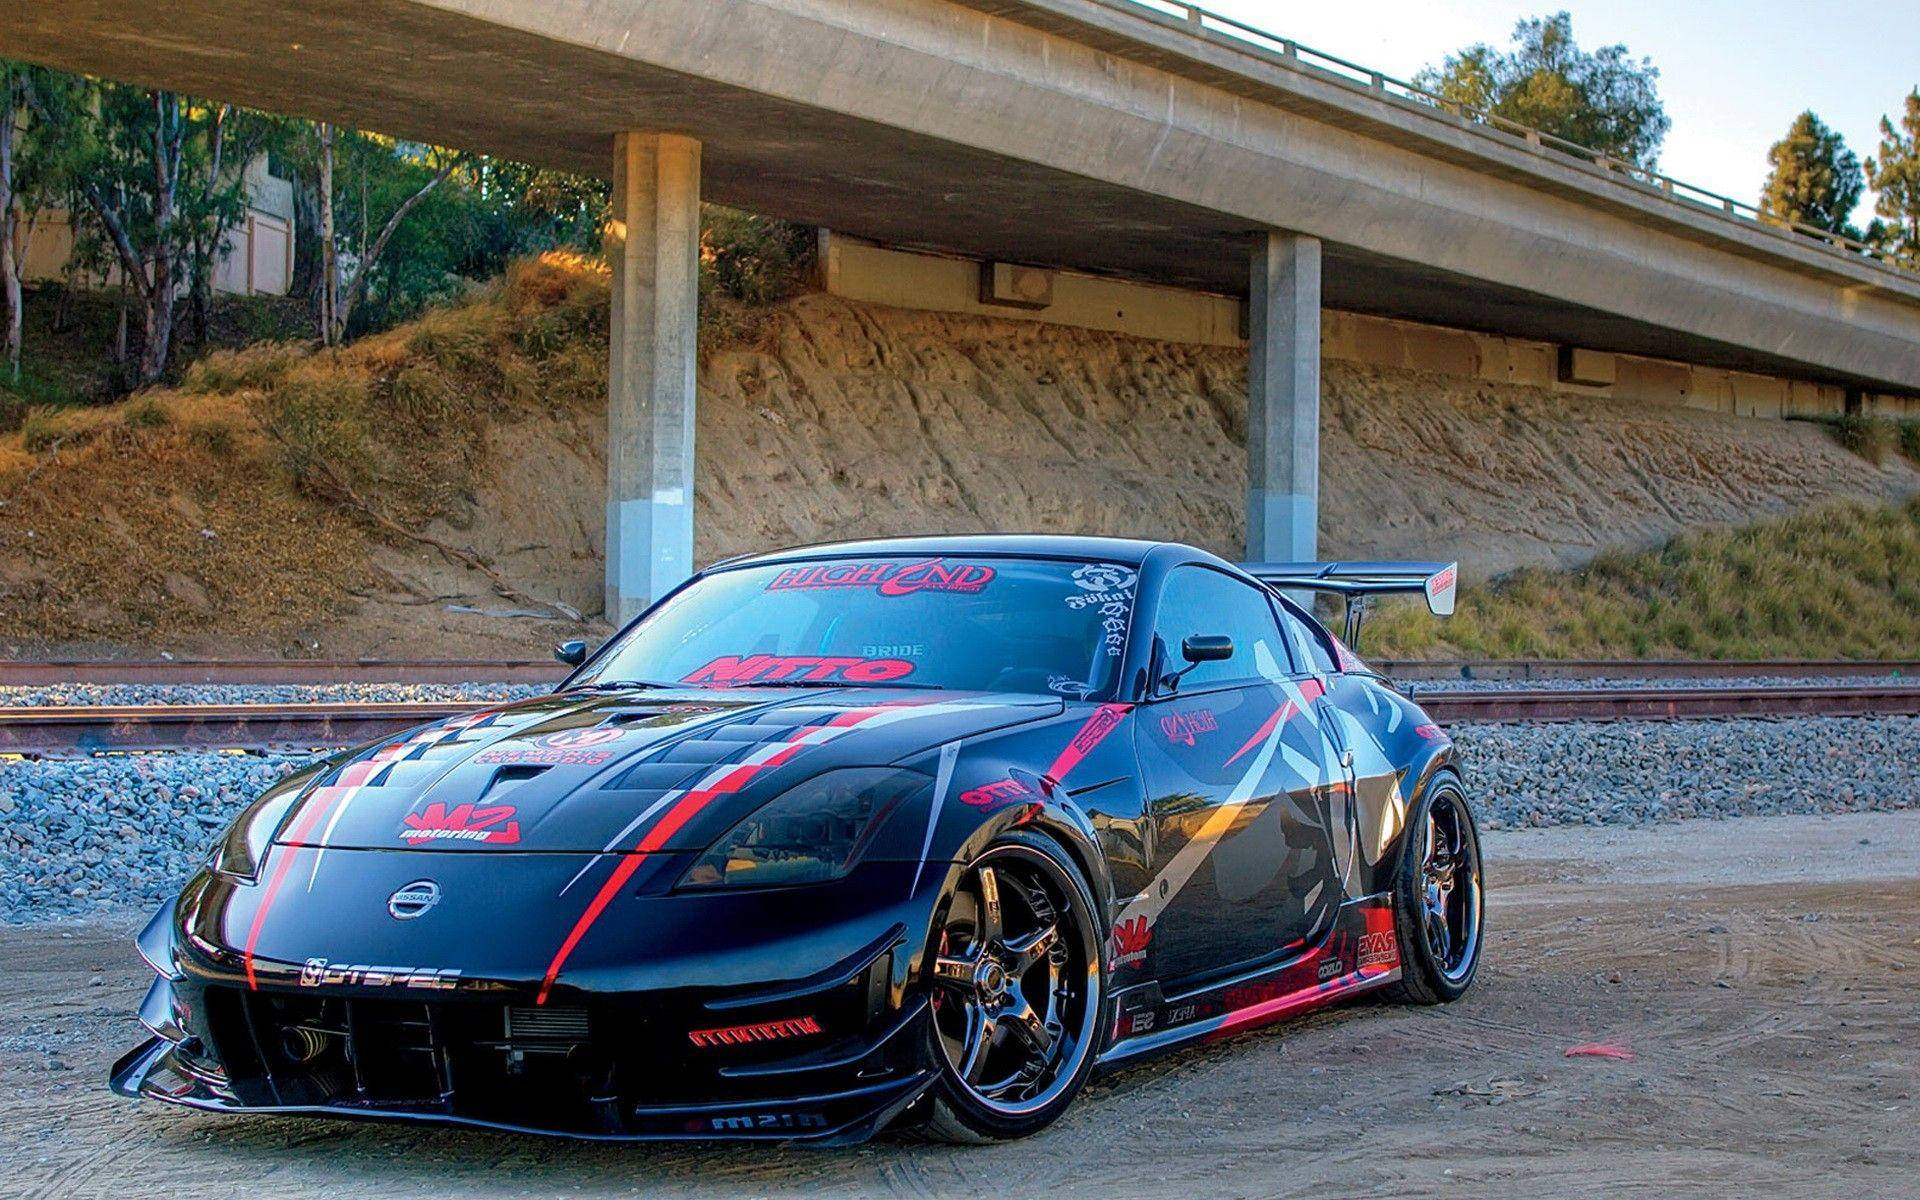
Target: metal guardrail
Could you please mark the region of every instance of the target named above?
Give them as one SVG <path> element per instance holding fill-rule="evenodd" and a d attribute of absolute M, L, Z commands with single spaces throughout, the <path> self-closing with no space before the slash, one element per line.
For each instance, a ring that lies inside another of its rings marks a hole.
<path fill-rule="evenodd" d="M 1565 159 L 1639 193 L 1686 206 L 1691 211 L 1716 216 L 1853 259 L 1908 280 L 1920 275 L 1920 271 L 1880 247 L 1822 228 L 1764 213 L 1756 206 L 1431 92 L 1413 83 L 1180 0 L 1092 0 L 1100 6 L 1169 29 L 1180 30 L 1218 46 L 1396 102 L 1404 108 L 1545 157 Z"/>

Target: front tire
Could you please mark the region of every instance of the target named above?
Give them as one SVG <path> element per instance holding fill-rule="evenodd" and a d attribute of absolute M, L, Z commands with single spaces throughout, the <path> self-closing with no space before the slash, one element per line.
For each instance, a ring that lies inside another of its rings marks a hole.
<path fill-rule="evenodd" d="M 1388 998 L 1407 1003 L 1430 1005 L 1455 1001 L 1469 989 L 1479 966 L 1484 930 L 1484 896 L 1481 854 L 1477 831 L 1460 777 L 1451 770 L 1443 770 L 1432 780 L 1409 816 L 1393 890 L 1395 920 L 1401 965 L 1401 979 L 1387 990 Z"/>
<path fill-rule="evenodd" d="M 1076 863 L 1051 839 L 1015 831 L 1000 838 L 962 871 L 943 904 L 928 963 L 931 998 L 930 1051 L 938 1069 L 927 1132 L 946 1141 L 978 1144 L 1024 1137 L 1048 1126 L 1066 1110 L 1092 1070 L 1104 996 L 1103 942 L 1095 899 Z"/>

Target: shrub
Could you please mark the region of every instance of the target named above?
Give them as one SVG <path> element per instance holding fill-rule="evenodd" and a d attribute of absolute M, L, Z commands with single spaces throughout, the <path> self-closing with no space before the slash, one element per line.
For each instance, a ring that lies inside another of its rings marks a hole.
<path fill-rule="evenodd" d="M 1920 465 L 1920 418 L 1906 418 L 1898 421 L 1898 447 L 1901 454 L 1916 465 Z"/>

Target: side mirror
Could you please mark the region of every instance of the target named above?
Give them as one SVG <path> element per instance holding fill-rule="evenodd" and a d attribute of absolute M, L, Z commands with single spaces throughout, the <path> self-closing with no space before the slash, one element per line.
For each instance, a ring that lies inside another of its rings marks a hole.
<path fill-rule="evenodd" d="M 1223 635 L 1195 635 L 1184 638 L 1182 645 L 1182 653 L 1185 660 L 1191 664 L 1214 661 L 1223 661 L 1231 658 L 1234 652 L 1234 645 L 1231 638 Z"/>
<path fill-rule="evenodd" d="M 585 661 L 588 651 L 587 643 L 583 640 L 574 639 L 560 644 L 554 648 L 553 655 L 558 662 L 576 668 Z"/>

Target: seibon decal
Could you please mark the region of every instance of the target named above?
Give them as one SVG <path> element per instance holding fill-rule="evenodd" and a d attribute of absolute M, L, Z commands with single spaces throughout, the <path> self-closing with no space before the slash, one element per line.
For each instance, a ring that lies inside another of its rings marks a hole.
<path fill-rule="evenodd" d="M 752 682 L 779 681 L 834 681 L 850 683 L 881 683 L 906 677 L 914 672 L 915 664 L 900 658 L 865 658 L 846 656 L 786 656 L 755 654 L 743 657 L 730 655 L 717 657 L 684 677 L 680 682 L 706 686 L 732 686 Z"/>
<path fill-rule="evenodd" d="M 884 562 L 811 564 L 791 567 L 781 571 L 767 585 L 765 591 L 844 589 L 871 589 L 881 596 L 898 597 L 924 591 L 969 594 L 978 594 L 996 577 L 995 569 L 979 564 L 948 564 L 940 557 L 913 563 Z"/>
<path fill-rule="evenodd" d="M 444 803 L 435 802 L 421 812 L 406 815 L 401 837 L 411 845 L 450 840 L 505 845 L 519 843 L 520 829 L 516 819 L 517 808 L 509 804 L 478 807 L 471 803 L 462 803 L 449 810 Z"/>

